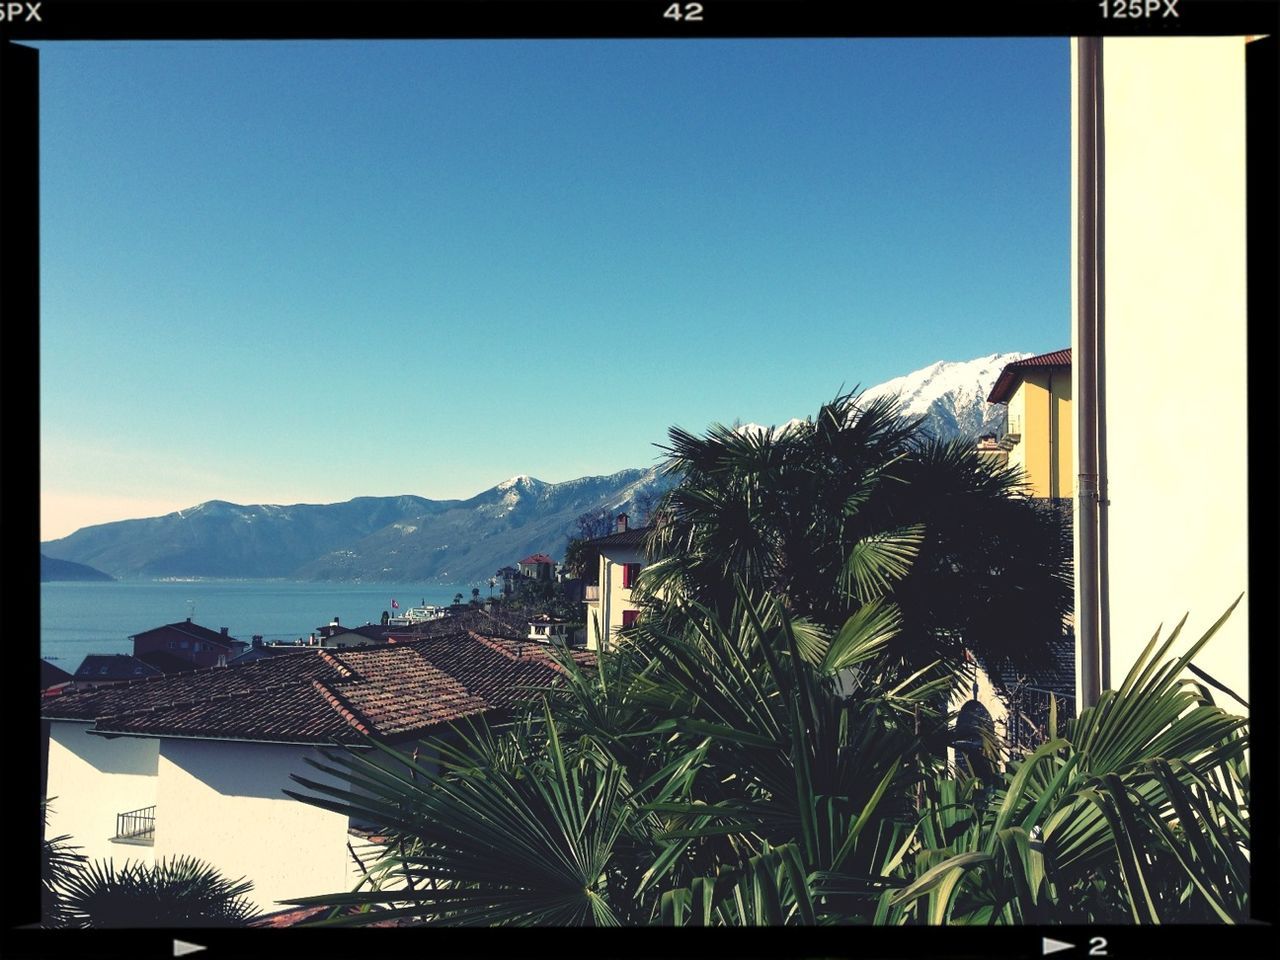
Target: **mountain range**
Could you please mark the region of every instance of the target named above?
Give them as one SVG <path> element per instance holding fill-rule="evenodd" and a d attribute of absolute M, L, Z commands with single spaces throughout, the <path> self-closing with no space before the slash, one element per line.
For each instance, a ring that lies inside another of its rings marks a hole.
<path fill-rule="evenodd" d="M 40 545 L 45 557 L 90 565 L 115 577 L 283 578 L 317 580 L 467 584 L 483 582 L 497 570 L 535 551 L 560 557 L 580 515 L 589 512 L 643 514 L 645 505 L 672 484 L 653 466 L 552 484 L 521 474 L 465 500 L 432 500 L 416 496 L 362 497 L 336 504 L 242 505 L 216 500 L 162 516 L 94 525 Z M 1004 365 L 1031 354 L 1006 352 L 961 362 L 942 361 L 864 391 L 867 398 L 896 393 L 907 415 L 921 417 L 924 430 L 938 437 L 973 436 L 1002 429 L 1005 408 L 984 401 Z"/>

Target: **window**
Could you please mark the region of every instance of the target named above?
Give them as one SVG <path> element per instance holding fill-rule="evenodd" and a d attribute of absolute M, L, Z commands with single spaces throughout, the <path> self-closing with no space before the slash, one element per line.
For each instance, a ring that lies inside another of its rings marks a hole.
<path fill-rule="evenodd" d="M 622 618 L 622 625 L 624 628 L 632 626 L 636 622 L 638 615 L 638 611 L 634 610 L 624 610 Z"/>
<path fill-rule="evenodd" d="M 179 640 L 179 647 L 182 649 L 188 649 L 189 642 L 185 639 Z"/>
<path fill-rule="evenodd" d="M 201 642 L 197 641 L 193 643 L 193 651 L 197 652 L 201 651 L 202 647 L 201 646 Z"/>
<path fill-rule="evenodd" d="M 628 563 L 623 566 L 622 588 L 633 588 L 637 577 L 642 567 L 641 563 Z"/>

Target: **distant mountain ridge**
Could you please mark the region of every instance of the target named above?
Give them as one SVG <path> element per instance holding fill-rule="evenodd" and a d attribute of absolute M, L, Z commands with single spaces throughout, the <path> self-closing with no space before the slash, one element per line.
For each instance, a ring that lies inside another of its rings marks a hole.
<path fill-rule="evenodd" d="M 86 565 L 65 560 L 48 557 L 42 553 L 40 558 L 41 562 L 40 577 L 41 582 L 62 581 L 110 581 L 114 578 L 103 572 Z"/>
<path fill-rule="evenodd" d="M 657 495 L 671 485 L 654 467 L 550 484 L 522 474 L 466 500 L 431 500 L 415 496 L 358 498 L 339 504 L 243 505 L 214 500 L 160 517 L 115 522 L 83 528 L 68 536 L 41 544 L 47 556 L 92 564 L 119 577 L 280 578 L 314 580 L 415 581 L 430 583 L 480 583 L 501 567 L 531 553 L 545 551 L 560 557 L 578 515 L 599 509 L 636 514 L 638 502 Z"/>
<path fill-rule="evenodd" d="M 579 514 L 598 511 L 640 513 L 640 505 L 667 490 L 672 482 L 655 468 L 634 468 L 606 476 L 586 477 L 554 484 L 520 474 L 466 500 L 432 500 L 416 496 L 362 497 L 335 504 L 243 505 L 214 500 L 160 517 L 121 521 L 83 528 L 66 537 L 41 544 L 43 553 L 52 558 L 90 565 L 117 577 L 162 577 L 173 576 L 479 584 L 501 567 L 533 552 L 547 552 L 559 559 Z M 924 430 L 943 438 L 1001 431 L 1006 408 L 984 402 L 1005 364 L 1032 355 L 1028 353 L 1001 353 L 966 361 L 943 361 L 867 389 L 865 398 L 897 394 L 907 415 L 922 417 Z"/>

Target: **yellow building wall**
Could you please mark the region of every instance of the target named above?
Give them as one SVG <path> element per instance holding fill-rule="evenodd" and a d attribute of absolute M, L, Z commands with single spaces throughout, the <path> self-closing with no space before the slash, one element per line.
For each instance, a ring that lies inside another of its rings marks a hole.
<path fill-rule="evenodd" d="M 1186 643 L 1200 636 L 1247 586 L 1245 100 L 1245 43 L 1243 37 L 1107 38 L 1103 42 L 1105 150 L 1105 410 L 1109 508 L 1110 685 L 1116 687 L 1158 624 L 1169 629 L 1187 612 Z M 1200 667 L 1248 699 L 1247 623 L 1248 595 L 1196 661 Z M 1187 457 L 1192 444 L 1210 446 L 1212 457 L 1200 465 Z M 1078 199 L 1073 193 L 1073 299 Z"/>
<path fill-rule="evenodd" d="M 1072 497 L 1074 488 L 1073 422 L 1071 413 L 1072 375 L 1067 369 L 1062 370 L 1028 371 L 1010 399 L 1008 406 L 1008 432 L 1020 434 L 1020 439 L 1009 452 L 1009 464 L 1024 471 L 1027 494 L 1036 497 Z"/>

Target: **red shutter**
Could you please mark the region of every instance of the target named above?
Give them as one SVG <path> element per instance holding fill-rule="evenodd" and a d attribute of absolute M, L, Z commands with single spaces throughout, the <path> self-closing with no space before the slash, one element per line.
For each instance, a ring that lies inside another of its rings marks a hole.
<path fill-rule="evenodd" d="M 634 610 L 624 610 L 622 618 L 622 625 L 624 628 L 632 626 L 635 623 L 638 616 L 638 611 Z"/>
<path fill-rule="evenodd" d="M 643 564 L 637 563 L 626 563 L 623 568 L 623 579 L 622 586 L 629 589 L 633 587 Z"/>

